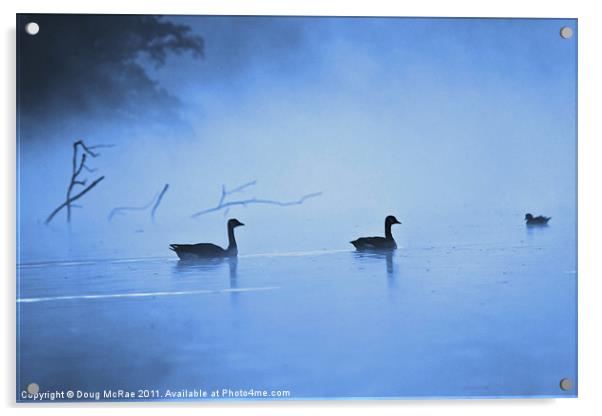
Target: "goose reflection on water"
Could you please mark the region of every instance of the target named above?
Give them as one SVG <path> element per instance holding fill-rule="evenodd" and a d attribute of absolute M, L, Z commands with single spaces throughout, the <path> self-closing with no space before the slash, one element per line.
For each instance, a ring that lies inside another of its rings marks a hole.
<path fill-rule="evenodd" d="M 389 288 L 394 288 L 397 286 L 396 283 L 397 272 L 393 260 L 394 251 L 390 250 L 366 250 L 362 251 L 356 251 L 352 252 L 354 258 L 361 262 L 369 263 L 373 263 L 385 262 L 386 267 L 387 283 Z"/>
<path fill-rule="evenodd" d="M 174 267 L 174 274 L 180 277 L 192 277 L 199 278 L 220 270 L 227 264 L 229 269 L 229 284 L 230 288 L 238 288 L 237 275 L 238 261 L 237 257 L 224 257 L 220 258 L 213 258 L 189 260 L 179 260 Z"/>
<path fill-rule="evenodd" d="M 552 217 L 548 217 L 541 215 L 537 216 L 533 216 L 531 213 L 527 213 L 524 218 L 526 226 L 526 235 L 527 239 L 531 242 L 537 241 L 537 234 L 541 232 L 545 232 L 548 227 L 548 223 Z"/>

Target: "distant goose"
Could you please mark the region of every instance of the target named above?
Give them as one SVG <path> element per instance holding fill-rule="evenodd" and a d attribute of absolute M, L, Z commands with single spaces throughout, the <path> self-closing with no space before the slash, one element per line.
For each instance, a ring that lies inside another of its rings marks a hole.
<path fill-rule="evenodd" d="M 228 234 L 228 246 L 226 250 L 216 245 L 208 243 L 188 244 L 170 244 L 170 249 L 176 252 L 176 253 L 181 260 L 190 260 L 202 258 L 236 257 L 238 253 L 237 245 L 234 234 L 234 228 L 245 225 L 236 219 L 230 219 L 227 224 Z"/>
<path fill-rule="evenodd" d="M 396 243 L 392 235 L 391 230 L 392 225 L 397 224 L 402 224 L 392 215 L 386 217 L 385 222 L 385 237 L 362 237 L 350 242 L 356 249 L 361 251 L 364 250 L 372 251 L 383 250 L 393 250 L 397 248 Z"/>
<path fill-rule="evenodd" d="M 528 213 L 525 216 L 525 220 L 527 225 L 546 225 L 551 218 L 551 217 L 540 216 L 534 217 L 532 214 Z"/>

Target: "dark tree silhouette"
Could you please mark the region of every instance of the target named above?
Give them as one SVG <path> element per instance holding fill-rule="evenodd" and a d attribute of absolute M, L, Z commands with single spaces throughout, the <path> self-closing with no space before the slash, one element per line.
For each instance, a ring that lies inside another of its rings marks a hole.
<path fill-rule="evenodd" d="M 165 184 L 163 188 L 146 204 L 141 206 L 131 207 L 116 207 L 111 210 L 107 220 L 111 221 L 115 215 L 122 215 L 128 211 L 143 211 L 151 208 L 150 213 L 151 220 L 155 221 L 156 212 L 163 198 L 169 187 L 169 184 Z"/>
<path fill-rule="evenodd" d="M 67 222 L 70 223 L 71 219 L 71 209 L 79 206 L 72 204 L 77 200 L 87 193 L 106 177 L 102 176 L 86 186 L 87 179 L 80 179 L 80 175 L 84 170 L 88 172 L 93 172 L 96 170 L 89 167 L 86 162 L 88 156 L 96 158 L 100 154 L 92 149 L 107 147 L 112 147 L 112 145 L 103 145 L 87 146 L 81 139 L 73 143 L 72 169 L 71 178 L 67 190 L 65 201 L 52 211 L 50 215 L 46 218 L 45 224 L 49 224 L 52 220 L 62 209 L 66 208 L 67 214 Z M 72 195 L 73 190 L 77 186 L 84 186 L 85 188 L 76 194 Z M 77 151 L 81 148 L 81 152 Z"/>
<path fill-rule="evenodd" d="M 160 16 L 106 15 L 18 14 L 18 67 L 19 89 L 18 103 L 20 115 L 29 121 L 21 126 L 28 129 L 45 128 L 46 123 L 83 113 L 111 117 L 131 118 L 140 117 L 155 109 L 164 113 L 177 104 L 178 100 L 163 89 L 149 76 L 145 69 L 147 65 L 162 66 L 167 60 L 170 53 L 180 54 L 187 52 L 200 57 L 203 53 L 203 39 L 192 34 L 188 26 L 173 23 Z M 23 27 L 32 20 L 40 25 L 40 32 L 34 36 L 26 35 Z"/>
<path fill-rule="evenodd" d="M 320 196 L 323 192 L 318 192 L 307 194 L 296 200 L 288 201 L 281 201 L 268 199 L 252 198 L 225 202 L 226 197 L 237 192 L 241 192 L 247 188 L 256 184 L 258 180 L 253 180 L 237 187 L 236 187 L 229 191 L 226 189 L 225 185 L 222 185 L 222 191 L 220 199 L 218 203 L 215 207 L 197 212 L 191 215 L 191 218 L 195 218 L 212 212 L 223 210 L 227 213 L 230 207 L 239 205 L 246 206 L 253 204 L 263 204 L 283 206 L 299 205 L 304 203 L 308 199 Z"/>

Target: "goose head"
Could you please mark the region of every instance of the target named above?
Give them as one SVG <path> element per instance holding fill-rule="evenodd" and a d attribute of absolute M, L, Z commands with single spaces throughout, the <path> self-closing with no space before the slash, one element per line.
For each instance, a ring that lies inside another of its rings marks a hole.
<path fill-rule="evenodd" d="M 528 213 L 525 216 L 525 220 L 532 220 L 534 218 L 532 214 Z"/>
<path fill-rule="evenodd" d="M 230 219 L 228 222 L 228 228 L 232 229 L 240 226 L 244 226 L 245 224 L 236 219 Z"/>
<path fill-rule="evenodd" d="M 390 215 L 388 216 L 387 216 L 385 220 L 385 224 L 389 226 L 395 224 L 401 224 L 401 222 L 397 220 L 395 216 Z"/>

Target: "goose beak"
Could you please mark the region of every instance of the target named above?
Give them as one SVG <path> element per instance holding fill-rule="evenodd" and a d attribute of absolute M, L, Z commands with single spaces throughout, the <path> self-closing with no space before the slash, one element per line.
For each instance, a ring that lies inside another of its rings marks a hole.
<path fill-rule="evenodd" d="M 239 226 L 243 226 L 246 224 L 242 223 L 239 222 L 238 226 L 239 224 Z"/>
<path fill-rule="evenodd" d="M 394 223 L 395 224 L 402 224 L 402 223 L 396 220 Z"/>

